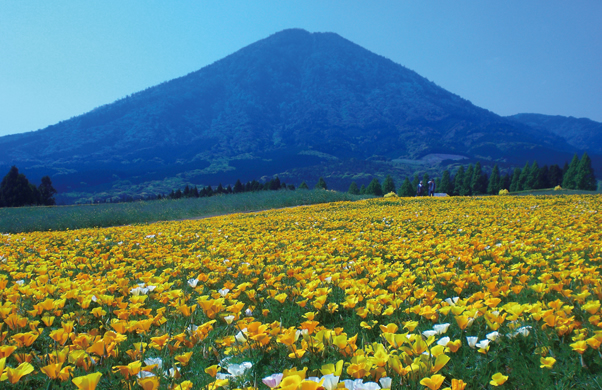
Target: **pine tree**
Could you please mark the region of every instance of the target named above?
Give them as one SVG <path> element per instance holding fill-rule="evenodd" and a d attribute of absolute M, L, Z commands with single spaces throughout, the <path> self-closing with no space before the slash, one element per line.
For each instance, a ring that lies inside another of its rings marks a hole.
<path fill-rule="evenodd" d="M 454 178 L 454 190 L 453 194 L 456 195 L 461 195 L 461 190 L 463 186 L 464 181 L 466 174 L 463 166 L 460 166 L 457 171 Z"/>
<path fill-rule="evenodd" d="M 369 184 L 367 188 L 366 189 L 366 194 L 369 194 L 377 196 L 381 196 L 383 195 L 383 191 L 380 182 L 375 177 Z"/>
<path fill-rule="evenodd" d="M 54 196 L 57 192 L 53 186 L 51 180 L 49 176 L 42 177 L 40 186 L 38 188 L 39 195 L 39 199 L 38 204 L 49 206 L 50 205 L 55 205 L 56 203 Z"/>
<path fill-rule="evenodd" d="M 396 191 L 396 187 L 394 181 L 391 177 L 390 175 L 387 175 L 382 185 L 382 191 L 385 195 L 391 192 L 395 193 Z"/>
<path fill-rule="evenodd" d="M 277 175 L 276 178 L 272 179 L 270 182 L 269 189 L 272 190 L 278 190 L 281 188 L 281 184 L 280 180 Z"/>
<path fill-rule="evenodd" d="M 534 161 L 530 168 L 529 175 L 526 181 L 526 187 L 529 189 L 538 189 L 542 188 L 539 179 L 540 169 L 538 165 L 537 161 Z"/>
<path fill-rule="evenodd" d="M 554 187 L 558 185 L 562 185 L 563 172 L 561 168 L 556 164 L 549 166 L 547 182 L 549 187 Z"/>
<path fill-rule="evenodd" d="M 315 187 L 317 189 L 322 189 L 326 190 L 327 189 L 327 185 L 325 181 L 322 177 L 320 177 Z"/>
<path fill-rule="evenodd" d="M 240 193 L 244 191 L 244 188 L 240 180 L 241 179 L 237 179 L 237 180 L 234 186 L 233 191 L 235 193 Z"/>
<path fill-rule="evenodd" d="M 402 197 L 410 197 L 414 195 L 414 188 L 408 177 L 406 177 L 403 182 L 399 190 L 399 191 L 398 195 Z"/>
<path fill-rule="evenodd" d="M 465 196 L 472 195 L 472 189 L 471 187 L 472 179 L 474 172 L 474 168 L 473 164 L 469 164 L 469 165 L 465 173 L 461 188 L 460 189 L 460 194 L 461 196 Z"/>
<path fill-rule="evenodd" d="M 418 185 L 420 180 L 417 174 L 415 174 L 413 179 L 411 183 L 415 194 L 415 189 L 416 189 Z"/>
<path fill-rule="evenodd" d="M 309 189 L 309 188 L 305 181 L 304 181 L 300 184 L 299 189 Z"/>
<path fill-rule="evenodd" d="M 584 190 L 595 191 L 597 188 L 597 183 L 591 163 L 591 159 L 589 157 L 586 152 L 584 152 L 576 172 L 575 183 L 577 189 Z"/>
<path fill-rule="evenodd" d="M 505 175 L 501 177 L 500 184 L 500 190 L 503 189 L 509 190 L 511 179 L 511 178 L 508 172 Z"/>
<path fill-rule="evenodd" d="M 565 189 L 577 189 L 577 184 L 576 182 L 577 174 L 580 162 L 576 153 L 571 162 L 568 166 L 568 168 L 564 174 L 563 177 L 562 187 Z"/>
<path fill-rule="evenodd" d="M 546 165 L 540 169 L 538 175 L 537 182 L 540 187 L 538 188 L 548 188 L 550 187 L 549 178 L 549 167 Z"/>
<path fill-rule="evenodd" d="M 366 193 L 366 188 L 364 184 L 362 184 L 360 190 L 360 195 L 365 195 Z"/>
<path fill-rule="evenodd" d="M 355 195 L 359 195 L 360 193 L 359 189 L 357 186 L 357 185 L 354 180 L 350 185 L 348 191 L 349 194 Z"/>
<path fill-rule="evenodd" d="M 528 161 L 527 161 L 520 174 L 517 186 L 517 191 L 520 191 L 532 189 L 528 186 L 528 179 L 530 175 L 530 165 Z"/>
<path fill-rule="evenodd" d="M 520 178 L 521 174 L 521 169 L 516 167 L 511 178 L 509 189 L 510 192 L 514 192 L 519 191 Z"/>
<path fill-rule="evenodd" d="M 471 192 L 473 195 L 484 194 L 487 192 L 487 176 L 482 170 L 480 162 L 476 162 L 474 170 L 470 186 L 471 186 Z"/>
<path fill-rule="evenodd" d="M 487 193 L 493 195 L 497 195 L 501 189 L 500 186 L 501 176 L 500 178 L 499 168 L 497 164 L 495 164 L 492 170 L 491 176 L 490 176 L 487 188 Z"/>
<path fill-rule="evenodd" d="M 442 174 L 441 180 L 439 185 L 438 186 L 438 191 L 444 193 L 450 194 L 454 191 L 451 188 L 451 181 L 450 174 L 449 170 L 444 170 Z"/>

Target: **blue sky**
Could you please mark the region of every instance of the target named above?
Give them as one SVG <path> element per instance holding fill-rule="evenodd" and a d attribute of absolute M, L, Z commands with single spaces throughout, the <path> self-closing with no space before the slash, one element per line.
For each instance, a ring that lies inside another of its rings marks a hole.
<path fill-rule="evenodd" d="M 493 1 L 471 0 L 445 1 L 364 1 L 342 0 L 156 1 L 152 0 L 46 1 L 2 1 L 0 5 L 0 135 L 37 130 L 111 102 L 130 94 L 199 69 L 251 43 L 287 28 L 302 28 L 312 32 L 333 32 L 411 69 L 442 87 L 500 115 L 527 112 L 582 117 L 602 122 L 602 0 Z"/>

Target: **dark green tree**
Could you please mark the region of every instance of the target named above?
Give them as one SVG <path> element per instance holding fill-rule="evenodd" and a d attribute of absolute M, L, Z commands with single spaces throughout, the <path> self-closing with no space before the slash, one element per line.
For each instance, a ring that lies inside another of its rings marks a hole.
<path fill-rule="evenodd" d="M 369 184 L 367 188 L 366 189 L 366 194 L 374 195 L 377 196 L 381 196 L 383 195 L 383 191 L 380 182 L 375 177 Z"/>
<path fill-rule="evenodd" d="M 395 193 L 396 191 L 396 187 L 394 181 L 391 177 L 390 175 L 387 175 L 382 185 L 382 190 L 383 194 L 386 194 L 391 192 Z"/>
<path fill-rule="evenodd" d="M 304 181 L 300 184 L 299 189 L 309 189 L 309 188 L 305 181 Z"/>
<path fill-rule="evenodd" d="M 554 187 L 558 185 L 562 185 L 563 173 L 562 169 L 556 164 L 549 166 L 547 182 L 548 183 L 548 187 Z"/>
<path fill-rule="evenodd" d="M 446 193 L 448 194 L 452 194 L 453 192 L 452 184 L 449 170 L 444 170 L 442 174 L 441 180 L 438 186 L 438 192 Z"/>
<path fill-rule="evenodd" d="M 482 170 L 480 162 L 476 162 L 470 185 L 471 189 L 471 193 L 474 195 L 485 194 L 487 191 L 487 176 Z"/>
<path fill-rule="evenodd" d="M 276 178 L 272 179 L 269 186 L 270 188 L 270 190 L 278 190 L 281 188 L 281 184 L 280 180 L 277 175 Z"/>
<path fill-rule="evenodd" d="M 364 184 L 362 184 L 360 190 L 360 195 L 365 195 L 366 193 L 366 188 Z"/>
<path fill-rule="evenodd" d="M 317 189 L 322 189 L 326 190 L 327 189 L 327 185 L 325 181 L 322 177 L 320 177 L 315 187 Z"/>
<path fill-rule="evenodd" d="M 576 182 L 577 174 L 580 162 L 576 153 L 571 162 L 568 166 L 568 168 L 564 174 L 563 177 L 562 187 L 565 189 L 577 189 L 577 184 Z"/>
<path fill-rule="evenodd" d="M 463 196 L 467 196 L 472 195 L 472 189 L 471 185 L 472 181 L 472 178 L 474 174 L 474 168 L 473 164 L 469 164 L 469 165 L 465 173 L 463 182 L 459 192 L 460 192 L 459 195 Z"/>
<path fill-rule="evenodd" d="M 51 180 L 49 176 L 42 177 L 40 186 L 38 187 L 39 199 L 38 204 L 47 206 L 51 205 L 55 205 L 56 203 L 54 196 L 57 192 L 53 186 Z"/>
<path fill-rule="evenodd" d="M 0 184 L 0 206 L 5 207 L 20 207 L 28 205 L 32 205 L 36 203 L 35 194 L 30 184 L 25 175 L 19 172 L 15 165 L 11 167 L 11 168 Z"/>
<path fill-rule="evenodd" d="M 399 190 L 399 191 L 398 195 L 404 197 L 410 197 L 414 195 L 415 194 L 415 190 L 413 186 L 408 177 L 406 177 L 403 182 Z"/>
<path fill-rule="evenodd" d="M 540 173 L 540 169 L 538 165 L 537 161 L 534 161 L 530 168 L 529 175 L 526 181 L 526 187 L 530 189 L 539 189 L 543 188 L 541 185 L 539 178 Z"/>
<path fill-rule="evenodd" d="M 460 195 L 461 190 L 463 186 L 464 180 L 466 175 L 465 170 L 463 166 L 460 166 L 457 171 L 454 177 L 454 190 L 453 194 L 456 195 Z"/>
<path fill-rule="evenodd" d="M 244 188 L 240 180 L 241 179 L 237 179 L 237 180 L 234 186 L 233 191 L 235 193 L 239 193 L 244 192 Z"/>
<path fill-rule="evenodd" d="M 521 169 L 519 168 L 515 168 L 512 176 L 510 184 L 509 189 L 510 192 L 514 192 L 519 191 L 520 178 L 521 174 Z"/>
<path fill-rule="evenodd" d="M 547 188 L 551 187 L 549 181 L 549 167 L 545 164 L 539 171 L 537 179 L 537 184 L 540 186 L 537 188 Z"/>
<path fill-rule="evenodd" d="M 530 165 L 528 161 L 527 161 L 520 174 L 517 186 L 517 191 L 529 190 L 531 189 L 528 185 L 528 179 L 530 175 Z"/>
<path fill-rule="evenodd" d="M 360 193 L 359 189 L 357 186 L 357 185 L 354 180 L 350 185 L 348 191 L 349 194 L 355 195 L 359 195 Z"/>
<path fill-rule="evenodd" d="M 508 172 L 505 175 L 501 177 L 500 182 L 500 189 L 504 189 L 509 190 L 510 187 L 511 177 Z"/>
<path fill-rule="evenodd" d="M 595 191 L 597 188 L 597 183 L 589 156 L 584 152 L 577 169 L 575 181 L 576 187 L 577 189 L 584 190 Z"/>
<path fill-rule="evenodd" d="M 412 184 L 414 191 L 414 195 L 417 187 L 420 181 L 420 180 L 417 174 L 415 174 L 413 179 L 411 183 Z"/>
<path fill-rule="evenodd" d="M 492 170 L 492 172 L 488 182 L 487 191 L 487 193 L 493 195 L 497 195 L 501 189 L 500 184 L 501 179 L 498 165 L 496 164 L 495 164 Z"/>

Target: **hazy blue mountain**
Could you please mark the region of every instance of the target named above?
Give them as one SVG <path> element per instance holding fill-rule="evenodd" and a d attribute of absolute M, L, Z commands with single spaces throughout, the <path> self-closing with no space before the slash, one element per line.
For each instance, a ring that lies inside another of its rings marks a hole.
<path fill-rule="evenodd" d="M 278 174 L 283 181 L 298 183 L 325 176 L 330 188 L 346 190 L 351 180 L 367 183 L 373 175 L 391 174 L 398 179 L 417 170 L 434 171 L 457 161 L 488 160 L 512 166 L 537 158 L 540 164 L 566 161 L 578 149 L 553 132 L 501 117 L 439 87 L 413 71 L 369 51 L 333 33 L 313 33 L 295 29 L 280 32 L 246 47 L 200 70 L 137 93 L 84 114 L 34 132 L 0 137 L 0 169 L 4 171 L 14 164 L 32 180 L 48 174 L 66 202 L 86 198 L 93 194 L 110 197 L 124 190 L 141 194 L 165 191 L 170 186 L 191 183 L 202 185 L 231 184 L 238 178 L 244 181 Z"/>
<path fill-rule="evenodd" d="M 554 116 L 528 113 L 524 113 L 506 117 L 534 128 L 535 128 L 549 131 L 565 139 L 568 143 L 576 148 L 592 154 L 602 155 L 602 123 L 585 118 L 579 118 L 560 116 Z"/>

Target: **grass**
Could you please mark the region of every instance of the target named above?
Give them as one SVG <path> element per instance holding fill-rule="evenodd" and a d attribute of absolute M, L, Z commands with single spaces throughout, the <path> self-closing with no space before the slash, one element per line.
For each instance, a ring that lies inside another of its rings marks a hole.
<path fill-rule="evenodd" d="M 537 195 L 590 195 L 600 193 L 597 191 L 575 190 L 566 189 L 558 190 L 554 190 L 554 188 L 549 188 L 545 189 L 540 189 L 512 192 L 508 195 L 522 196 Z"/>
<path fill-rule="evenodd" d="M 200 218 L 232 213 L 247 212 L 279 208 L 342 201 L 351 201 L 367 198 L 367 196 L 356 196 L 343 192 L 316 190 L 299 190 L 295 191 L 267 191 L 200 198 L 109 204 L 10 208 L 0 208 L 0 233 L 15 233 L 52 230 L 57 231 L 97 227 L 105 227 L 173 220 Z"/>

